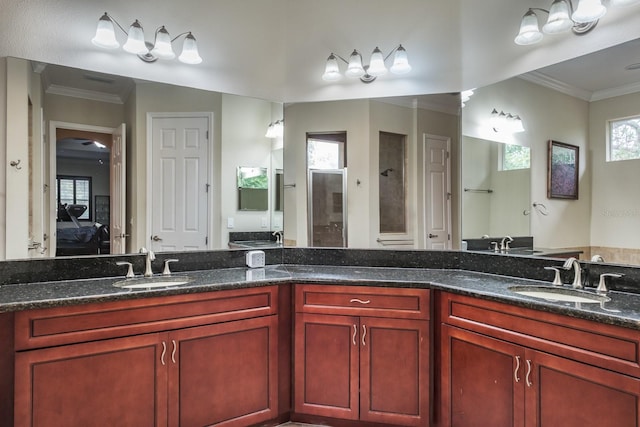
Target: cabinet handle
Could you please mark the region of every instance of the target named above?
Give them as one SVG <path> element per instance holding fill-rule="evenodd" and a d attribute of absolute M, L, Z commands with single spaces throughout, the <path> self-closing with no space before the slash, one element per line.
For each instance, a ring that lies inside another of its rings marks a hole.
<path fill-rule="evenodd" d="M 364 305 L 369 304 L 372 302 L 369 300 L 363 300 L 355 298 L 353 298 L 349 301 L 352 303 L 359 303 Z"/>
<path fill-rule="evenodd" d="M 363 324 L 362 327 L 363 327 L 362 344 L 364 346 L 366 346 L 365 339 L 367 331 L 366 329 L 366 325 Z"/>
<path fill-rule="evenodd" d="M 357 331 L 357 327 L 354 323 L 353 327 L 354 331 L 353 335 L 352 340 L 354 346 L 357 345 L 356 341 Z"/>
<path fill-rule="evenodd" d="M 164 340 L 162 343 L 163 351 L 162 349 L 161 359 L 161 363 L 163 366 L 166 365 L 165 361 L 166 347 L 166 343 Z"/>
<path fill-rule="evenodd" d="M 521 363 L 520 360 L 520 356 L 515 356 L 516 362 L 516 367 L 514 373 L 514 378 L 516 383 L 517 383 L 521 380 L 520 379 L 518 375 Z"/>
<path fill-rule="evenodd" d="M 527 386 L 530 387 L 534 384 L 530 381 L 530 376 L 532 369 L 532 365 L 531 360 L 526 359 L 527 366 L 526 381 Z"/>
<path fill-rule="evenodd" d="M 171 357 L 173 363 L 176 364 L 175 356 L 177 348 L 177 345 L 175 340 L 172 340 L 173 348 L 172 352 Z"/>

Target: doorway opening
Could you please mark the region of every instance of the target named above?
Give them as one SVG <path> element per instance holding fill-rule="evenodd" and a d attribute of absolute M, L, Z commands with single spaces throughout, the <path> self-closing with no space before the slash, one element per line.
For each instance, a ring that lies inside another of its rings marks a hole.
<path fill-rule="evenodd" d="M 347 224 L 346 157 L 346 132 L 336 132 L 321 134 L 307 134 L 308 203 L 309 221 L 309 242 L 311 247 L 347 247 Z"/>

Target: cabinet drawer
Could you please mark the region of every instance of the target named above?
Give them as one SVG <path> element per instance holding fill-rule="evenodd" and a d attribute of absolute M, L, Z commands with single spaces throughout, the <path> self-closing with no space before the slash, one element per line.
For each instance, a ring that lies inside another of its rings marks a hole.
<path fill-rule="evenodd" d="M 145 298 L 134 300 L 43 309 L 17 312 L 15 316 L 15 342 L 16 350 L 20 350 L 58 345 L 195 326 L 219 322 L 263 316 L 277 313 L 277 286 L 271 286 L 249 289 L 231 290 L 194 294 L 163 297 Z"/>
<path fill-rule="evenodd" d="M 296 285 L 295 298 L 296 312 L 337 314 L 363 316 L 386 317 L 429 320 L 430 310 L 430 291 L 426 289 L 404 288 L 390 288 L 359 286 L 320 285 Z"/>
<path fill-rule="evenodd" d="M 514 306 L 509 304 L 489 301 L 467 296 L 442 293 L 440 300 L 440 312 L 442 322 L 532 348 L 638 377 L 640 377 L 640 335 L 638 331 L 567 316 Z"/>

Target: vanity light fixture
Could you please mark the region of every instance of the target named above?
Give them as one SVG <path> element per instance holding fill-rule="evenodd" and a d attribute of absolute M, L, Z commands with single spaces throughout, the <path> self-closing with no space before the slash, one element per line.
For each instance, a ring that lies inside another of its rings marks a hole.
<path fill-rule="evenodd" d="M 400 44 L 391 51 L 387 56 L 383 56 L 382 52 L 377 46 L 373 51 L 371 56 L 369 65 L 363 65 L 361 55 L 355 48 L 351 54 L 348 61 L 339 55 L 331 53 L 326 62 L 325 69 L 322 79 L 329 82 L 339 81 L 342 77 L 339 67 L 338 60 L 339 59 L 348 65 L 344 75 L 349 77 L 358 78 L 364 83 L 370 83 L 378 77 L 387 73 L 387 69 L 385 62 L 391 55 L 395 53 L 393 64 L 389 69 L 393 74 L 405 74 L 411 71 L 411 67 L 408 61 L 407 54 L 405 48 Z"/>
<path fill-rule="evenodd" d="M 510 113 L 506 113 L 502 111 L 499 112 L 494 108 L 491 113 L 490 121 L 490 125 L 494 132 L 499 133 L 497 132 L 519 133 L 525 131 L 522 120 L 519 115 Z"/>
<path fill-rule="evenodd" d="M 111 16 L 106 12 L 99 18 L 95 36 L 91 41 L 96 46 L 107 49 L 117 49 L 120 45 L 116 38 L 115 33 L 114 22 L 127 36 L 127 41 L 122 47 L 127 52 L 138 55 L 139 58 L 146 62 L 155 62 L 158 58 L 170 60 L 175 58 L 175 54 L 173 50 L 172 43 L 180 37 L 185 36 L 183 44 L 182 52 L 178 58 L 178 60 L 184 63 L 193 65 L 201 63 L 202 59 L 199 55 L 195 38 L 190 31 L 184 32 L 180 34 L 172 39 L 164 26 L 158 27 L 155 32 L 155 38 L 153 43 L 146 42 L 142 26 L 137 19 L 131 24 L 128 32 Z"/>
<path fill-rule="evenodd" d="M 273 122 L 268 125 L 267 131 L 265 135 L 265 137 L 273 139 L 281 137 L 283 137 L 284 127 L 284 120 L 278 120 L 274 122 Z"/>
<path fill-rule="evenodd" d="M 514 40 L 517 45 L 528 45 L 537 43 L 542 40 L 544 34 L 557 34 L 571 30 L 574 34 L 581 35 L 587 33 L 595 27 L 600 19 L 605 15 L 607 8 L 602 4 L 602 0 L 578 0 L 577 6 L 574 10 L 572 0 L 554 0 L 549 9 L 535 8 L 529 8 L 521 20 L 520 31 Z M 617 7 L 629 6 L 640 3 L 640 0 L 609 0 L 610 6 Z M 536 11 L 545 12 L 548 16 L 547 20 L 540 31 Z"/>

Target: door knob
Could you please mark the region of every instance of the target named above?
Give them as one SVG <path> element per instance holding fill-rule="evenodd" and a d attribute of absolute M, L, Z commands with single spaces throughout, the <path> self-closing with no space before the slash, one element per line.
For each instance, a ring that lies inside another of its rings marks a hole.
<path fill-rule="evenodd" d="M 430 238 L 436 238 L 439 236 L 436 234 L 429 233 L 428 236 Z"/>
<path fill-rule="evenodd" d="M 156 242 L 161 241 L 162 241 L 162 238 L 158 237 L 160 236 L 155 235 L 151 237 L 152 240 Z"/>

